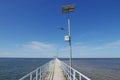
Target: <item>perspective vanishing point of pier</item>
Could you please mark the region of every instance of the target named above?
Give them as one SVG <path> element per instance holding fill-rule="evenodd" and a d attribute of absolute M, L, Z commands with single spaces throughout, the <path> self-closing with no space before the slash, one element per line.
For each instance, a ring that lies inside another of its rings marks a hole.
<path fill-rule="evenodd" d="M 56 58 L 54 59 L 53 59 L 47 63 L 39 67 L 33 71 L 19 79 L 20 80 L 91 80 L 91 79 L 81 73 L 68 65 L 62 61 Z"/>

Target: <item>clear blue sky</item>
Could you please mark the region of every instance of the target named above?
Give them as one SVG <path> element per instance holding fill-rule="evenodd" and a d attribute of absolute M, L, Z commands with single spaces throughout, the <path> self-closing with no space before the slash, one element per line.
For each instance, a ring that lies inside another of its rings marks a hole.
<path fill-rule="evenodd" d="M 91 57 L 113 57 L 117 58 L 116 57 L 120 58 L 120 1 L 118 0 L 0 0 L 0 57 L 51 57 L 55 56 L 56 53 L 59 53 L 59 57 L 69 57 L 68 43 L 64 42 L 64 37 L 67 33 L 67 16 L 66 14 L 62 14 L 61 9 L 62 6 L 70 4 L 74 4 L 77 6 L 76 7 L 74 12 L 70 14 L 71 20 L 71 29 L 72 39 L 73 53 L 73 57 L 78 57 L 82 58 L 87 57 L 93 58 Z M 63 31 L 58 30 L 59 26 L 60 27 L 64 27 L 66 29 Z"/>

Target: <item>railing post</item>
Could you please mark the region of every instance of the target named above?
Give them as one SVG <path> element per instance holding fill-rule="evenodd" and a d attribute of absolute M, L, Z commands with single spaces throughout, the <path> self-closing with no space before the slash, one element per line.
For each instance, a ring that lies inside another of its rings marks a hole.
<path fill-rule="evenodd" d="M 36 69 L 36 80 L 38 80 L 38 69 Z"/>
<path fill-rule="evenodd" d="M 30 75 L 30 80 L 32 80 L 32 72 Z"/>
<path fill-rule="evenodd" d="M 39 76 L 40 74 L 39 80 L 41 80 L 41 66 L 40 69 Z"/>
<path fill-rule="evenodd" d="M 79 75 L 79 80 L 81 80 L 81 75 Z"/>
<path fill-rule="evenodd" d="M 43 64 L 41 67 L 41 80 L 43 80 Z"/>
<path fill-rule="evenodd" d="M 76 76 L 75 78 L 75 70 L 73 70 L 73 80 L 75 80 Z"/>
<path fill-rule="evenodd" d="M 71 77 L 71 67 L 69 65 L 69 79 L 72 80 Z"/>

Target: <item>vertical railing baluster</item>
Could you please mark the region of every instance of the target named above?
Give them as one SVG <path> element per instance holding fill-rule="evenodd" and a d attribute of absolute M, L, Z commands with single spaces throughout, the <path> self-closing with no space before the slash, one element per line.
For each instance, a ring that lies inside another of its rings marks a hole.
<path fill-rule="evenodd" d="M 41 80 L 43 80 L 43 66 L 41 66 Z"/>
<path fill-rule="evenodd" d="M 30 75 L 30 80 L 32 80 L 32 72 Z"/>
<path fill-rule="evenodd" d="M 36 69 L 36 80 L 38 80 L 38 69 Z"/>
<path fill-rule="evenodd" d="M 81 75 L 79 75 L 79 80 L 81 80 Z"/>
<path fill-rule="evenodd" d="M 73 70 L 73 80 L 75 80 L 76 76 L 75 75 L 75 70 Z"/>
<path fill-rule="evenodd" d="M 39 75 L 39 80 L 41 80 L 41 68 L 40 66 L 40 70 L 39 74 L 40 76 Z"/>
<path fill-rule="evenodd" d="M 69 65 L 69 70 L 70 80 L 72 80 L 71 74 L 72 76 L 71 71 L 71 67 Z"/>

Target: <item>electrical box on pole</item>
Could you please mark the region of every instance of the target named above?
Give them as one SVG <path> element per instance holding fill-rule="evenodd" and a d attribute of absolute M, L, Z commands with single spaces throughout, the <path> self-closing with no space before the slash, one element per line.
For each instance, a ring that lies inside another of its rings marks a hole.
<path fill-rule="evenodd" d="M 66 35 L 65 37 L 64 35 L 64 40 L 65 42 L 69 42 L 70 40 L 70 36 Z"/>

